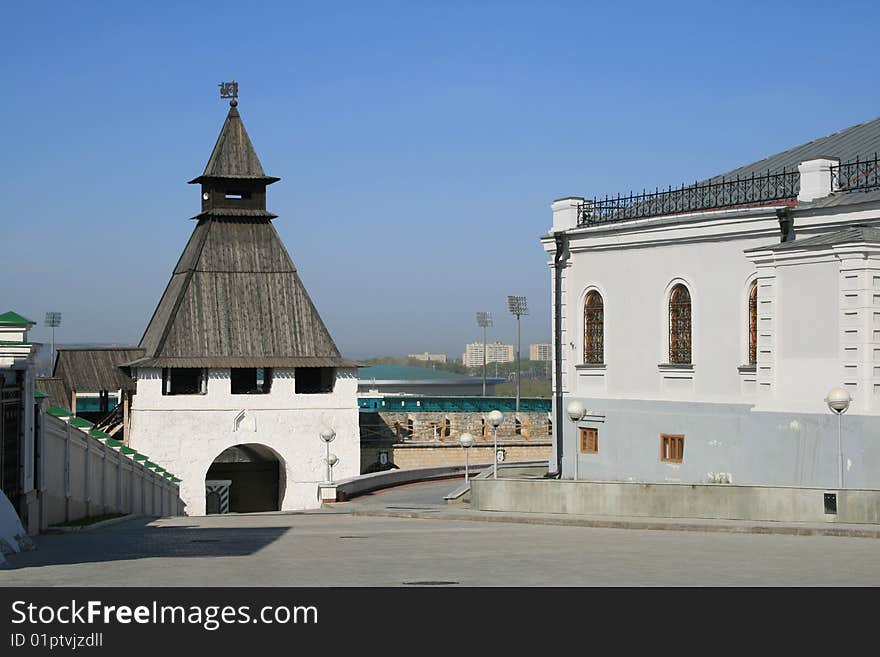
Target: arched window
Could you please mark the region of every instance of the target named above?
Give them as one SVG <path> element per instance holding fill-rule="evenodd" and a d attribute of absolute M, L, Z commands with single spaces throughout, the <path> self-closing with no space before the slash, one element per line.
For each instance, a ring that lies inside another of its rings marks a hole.
<path fill-rule="evenodd" d="M 688 289 L 682 284 L 677 284 L 672 290 L 669 301 L 669 362 L 673 364 L 691 364 L 692 328 L 691 298 Z"/>
<path fill-rule="evenodd" d="M 748 301 L 748 365 L 756 365 L 757 361 L 757 283 L 753 282 L 750 289 Z"/>
<path fill-rule="evenodd" d="M 584 364 L 604 364 L 604 314 L 603 299 L 597 291 L 593 290 L 587 294 L 584 307 Z"/>

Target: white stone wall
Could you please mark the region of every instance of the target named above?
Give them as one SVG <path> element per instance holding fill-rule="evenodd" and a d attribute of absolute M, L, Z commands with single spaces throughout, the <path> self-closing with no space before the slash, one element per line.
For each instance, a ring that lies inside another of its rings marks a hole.
<path fill-rule="evenodd" d="M 340 459 L 332 472 L 335 480 L 360 474 L 360 443 L 356 395 L 357 379 L 356 369 L 337 369 L 333 393 L 322 394 L 295 394 L 294 370 L 274 369 L 271 393 L 263 395 L 231 395 L 229 370 L 210 369 L 206 394 L 162 396 L 162 373 L 160 369 L 137 370 L 137 391 L 132 403 L 130 445 L 182 479 L 180 488 L 187 515 L 203 515 L 205 511 L 205 476 L 214 459 L 227 448 L 241 444 L 260 444 L 271 448 L 281 459 L 282 510 L 319 508 L 318 483 L 326 477 L 325 444 L 318 438 L 323 428 L 332 428 L 337 434 L 329 449 Z"/>
<path fill-rule="evenodd" d="M 833 256 L 811 267 L 778 271 L 764 263 L 754 263 L 743 251 L 779 243 L 779 226 L 773 210 L 750 208 L 635 221 L 569 231 L 571 257 L 564 273 L 563 376 L 566 395 L 591 399 L 635 399 L 723 403 L 755 403 L 760 400 L 762 409 L 825 412 L 824 396 L 830 388 L 858 380 L 872 395 L 875 372 L 867 355 L 873 353 L 873 325 L 880 326 L 880 314 L 874 316 L 874 279 L 866 270 L 858 276 L 858 296 L 846 297 L 843 270 L 852 270 L 854 264 Z M 668 295 L 675 282 L 686 283 L 692 300 L 692 371 L 660 367 L 668 361 Z M 598 289 L 604 301 L 605 367 L 583 367 L 583 305 L 590 289 Z M 879 225 L 880 209 L 859 206 L 857 211 L 834 208 L 796 217 L 795 229 L 800 240 L 857 221 Z M 747 305 L 749 285 L 758 279 L 759 330 L 757 374 L 738 369 L 747 363 L 748 327 Z M 860 337 L 854 338 L 841 329 L 847 303 L 864 311 L 851 321 L 860 322 Z M 863 403 L 854 403 L 850 413 L 877 413 Z M 542 239 L 550 256 L 556 248 L 551 234 Z M 842 362 L 847 358 L 856 366 L 845 372 Z M 859 350 L 844 344 L 847 340 L 859 342 Z"/>

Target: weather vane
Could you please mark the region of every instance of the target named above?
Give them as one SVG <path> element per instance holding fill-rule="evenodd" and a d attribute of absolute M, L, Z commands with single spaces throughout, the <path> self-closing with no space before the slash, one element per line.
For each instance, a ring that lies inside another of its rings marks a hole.
<path fill-rule="evenodd" d="M 228 98 L 232 99 L 229 104 L 233 107 L 237 105 L 238 89 L 238 84 L 235 80 L 230 82 L 223 82 L 219 83 L 220 91 L 220 97 L 224 99 Z"/>

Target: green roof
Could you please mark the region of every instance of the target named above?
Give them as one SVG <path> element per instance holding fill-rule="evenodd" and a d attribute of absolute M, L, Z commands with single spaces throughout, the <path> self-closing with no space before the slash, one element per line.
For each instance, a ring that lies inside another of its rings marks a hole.
<path fill-rule="evenodd" d="M 76 417 L 71 417 L 68 423 L 74 426 L 80 428 L 89 428 L 93 427 L 93 423 L 90 422 L 82 418 Z"/>
<path fill-rule="evenodd" d="M 14 325 L 21 324 L 27 324 L 34 325 L 34 322 L 12 311 L 8 311 L 0 315 L 0 324 Z"/>
<path fill-rule="evenodd" d="M 60 407 L 54 406 L 49 408 L 46 412 L 50 415 L 57 417 L 68 417 L 72 415 L 72 412 Z"/>
<path fill-rule="evenodd" d="M 157 464 L 151 462 L 151 461 L 148 460 L 144 462 L 145 467 L 151 468 L 155 468 L 158 467 Z"/>
<path fill-rule="evenodd" d="M 133 457 L 136 461 L 143 461 L 147 460 L 148 456 L 139 453 L 135 453 Z"/>
<path fill-rule="evenodd" d="M 29 342 L 19 341 L 6 341 L 0 340 L 0 345 L 5 346 L 30 346 L 33 344 Z"/>
<path fill-rule="evenodd" d="M 176 483 L 178 483 L 182 480 L 176 477 L 172 477 L 173 482 Z"/>
<path fill-rule="evenodd" d="M 41 391 L 35 389 L 34 393 L 34 397 L 37 399 L 47 398 L 49 395 Z"/>
<path fill-rule="evenodd" d="M 127 446 L 123 445 L 121 448 L 121 452 L 124 454 L 137 454 L 137 451 Z"/>
<path fill-rule="evenodd" d="M 97 429 L 93 428 L 88 432 L 92 437 L 103 440 L 110 438 L 109 434 Z"/>
<path fill-rule="evenodd" d="M 123 443 L 117 440 L 108 437 L 106 443 L 108 446 L 115 447 L 119 447 L 123 446 Z"/>

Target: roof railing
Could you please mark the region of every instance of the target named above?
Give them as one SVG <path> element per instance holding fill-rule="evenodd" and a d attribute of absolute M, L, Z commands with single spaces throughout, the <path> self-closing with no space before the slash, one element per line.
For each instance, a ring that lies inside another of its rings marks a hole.
<path fill-rule="evenodd" d="M 660 216 L 747 206 L 759 206 L 784 202 L 792 202 L 797 198 L 800 187 L 800 176 L 798 171 L 787 171 L 783 168 L 780 172 L 772 172 L 729 179 L 724 177 L 662 190 L 658 188 L 653 192 L 634 193 L 624 196 L 597 198 L 585 201 L 578 207 L 578 227 Z"/>
<path fill-rule="evenodd" d="M 831 166 L 831 176 L 832 190 L 839 191 L 867 190 L 880 187 L 880 159 L 875 151 L 874 157 L 862 160 L 858 157 L 854 160 L 847 163 Z"/>

